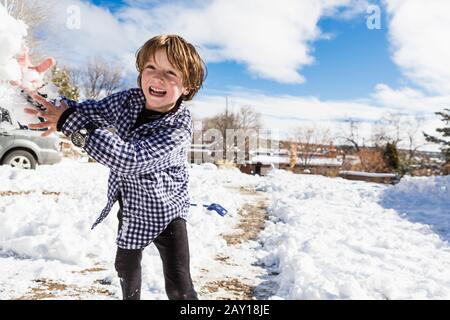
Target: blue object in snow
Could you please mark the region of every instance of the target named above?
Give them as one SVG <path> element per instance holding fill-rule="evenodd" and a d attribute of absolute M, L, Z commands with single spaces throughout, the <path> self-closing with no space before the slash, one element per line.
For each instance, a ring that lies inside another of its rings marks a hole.
<path fill-rule="evenodd" d="M 216 211 L 219 215 L 224 216 L 225 216 L 228 211 L 225 208 L 220 205 L 216 203 L 214 203 L 207 205 L 208 204 L 203 204 L 203 207 L 210 211 Z M 191 206 L 197 206 L 197 204 L 193 203 L 191 203 Z"/>

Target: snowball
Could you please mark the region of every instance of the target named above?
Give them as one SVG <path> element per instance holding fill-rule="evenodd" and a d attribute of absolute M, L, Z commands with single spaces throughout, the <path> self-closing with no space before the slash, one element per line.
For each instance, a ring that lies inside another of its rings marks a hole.
<path fill-rule="evenodd" d="M 4 64 L 0 64 L 0 81 L 19 81 L 21 78 L 21 70 L 20 66 L 16 60 L 15 59 L 11 59 L 11 60 Z"/>
<path fill-rule="evenodd" d="M 52 83 L 47 83 L 43 88 L 39 89 L 39 93 L 47 95 L 47 99 L 53 100 L 58 98 L 59 97 L 58 88 Z"/>
<path fill-rule="evenodd" d="M 30 69 L 28 69 L 24 71 L 22 81 L 22 85 L 27 88 L 30 89 L 31 89 L 35 88 L 34 84 L 37 83 L 42 83 L 42 78 L 43 76 L 39 74 L 36 70 Z"/>
<path fill-rule="evenodd" d="M 26 125 L 30 123 L 40 123 L 39 119 L 35 116 L 25 113 L 24 108 L 32 108 L 23 95 L 20 94 L 16 88 L 9 86 L 0 86 L 0 107 L 7 109 L 10 112 L 14 127 L 17 126 L 17 121 L 22 125 Z M 1 124 L 3 128 L 6 122 Z"/>

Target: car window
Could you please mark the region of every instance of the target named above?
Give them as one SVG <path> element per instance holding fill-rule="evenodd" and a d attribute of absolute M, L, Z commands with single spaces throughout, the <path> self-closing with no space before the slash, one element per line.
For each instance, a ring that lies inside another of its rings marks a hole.
<path fill-rule="evenodd" d="M 27 101 L 33 106 L 37 109 L 41 111 L 45 111 L 46 109 L 40 104 L 36 102 L 28 95 L 27 96 Z M 38 129 L 34 129 L 28 128 L 28 126 L 17 121 L 18 125 L 19 125 L 19 129 L 25 130 L 38 131 L 45 131 L 48 129 L 46 128 Z M 42 117 L 38 117 L 39 122 L 44 122 L 47 121 L 43 118 Z M 45 94 L 40 94 L 42 97 L 47 98 L 47 95 Z"/>
<path fill-rule="evenodd" d="M 12 125 L 12 123 L 10 114 L 8 110 L 1 107 L 0 108 L 0 123 L 5 122 L 7 122 Z"/>
<path fill-rule="evenodd" d="M 19 127 L 19 129 L 23 130 L 38 131 L 45 131 L 48 129 L 46 128 L 36 129 L 32 129 L 27 126 L 28 125 L 23 124 L 18 121 L 17 122 L 17 123 Z M 39 122 L 44 122 L 45 120 L 44 118 L 40 117 L 38 117 Z"/>
<path fill-rule="evenodd" d="M 7 124 L 11 125 L 15 127 L 13 124 L 9 110 L 8 110 L 4 108 L 0 107 L 0 127 L 3 123 L 3 125 Z M 40 131 L 44 131 L 48 130 L 46 128 L 40 129 L 32 129 L 28 128 L 28 126 L 17 121 L 18 130 L 19 129 L 23 130 Z M 40 122 L 44 122 L 45 120 L 44 118 L 40 117 L 38 117 L 38 118 Z"/>

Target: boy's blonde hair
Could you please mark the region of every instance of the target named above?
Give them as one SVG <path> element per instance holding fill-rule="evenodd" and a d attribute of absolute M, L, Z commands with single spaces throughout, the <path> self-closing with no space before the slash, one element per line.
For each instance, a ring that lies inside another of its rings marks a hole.
<path fill-rule="evenodd" d="M 181 37 L 177 35 L 158 35 L 147 41 L 136 53 L 136 67 L 139 74 L 137 81 L 140 88 L 141 86 L 141 74 L 151 56 L 154 60 L 156 51 L 160 49 L 165 49 L 169 62 L 176 68 L 181 71 L 183 79 L 183 86 L 189 89 L 189 94 L 181 96 L 182 100 L 192 100 L 192 99 L 201 87 L 206 77 L 206 66 L 193 45 L 189 43 Z"/>

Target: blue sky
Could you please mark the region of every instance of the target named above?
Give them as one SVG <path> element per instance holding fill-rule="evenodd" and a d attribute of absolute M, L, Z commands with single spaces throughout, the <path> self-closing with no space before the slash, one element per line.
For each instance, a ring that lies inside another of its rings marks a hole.
<path fill-rule="evenodd" d="M 303 68 L 301 73 L 306 77 L 306 82 L 301 84 L 284 84 L 274 81 L 259 79 L 249 73 L 244 66 L 233 62 L 217 63 L 208 64 L 209 76 L 206 87 L 219 90 L 228 86 L 235 86 L 277 94 L 299 95 L 304 96 L 312 95 L 325 99 L 349 99 L 366 97 L 373 89 L 376 84 L 382 82 L 393 85 L 401 81 L 401 74 L 397 66 L 393 63 L 389 54 L 386 29 L 374 30 L 366 29 L 365 15 L 360 15 L 352 21 L 341 21 L 328 18 L 320 21 L 319 26 L 326 33 L 332 33 L 333 40 L 326 39 L 317 41 L 313 46 L 313 52 L 315 59 L 314 64 Z"/>
<path fill-rule="evenodd" d="M 389 51 L 388 37 L 386 20 L 382 20 L 381 29 L 369 30 L 366 25 L 367 12 L 362 12 L 350 20 L 338 19 L 327 17 L 319 20 L 318 25 L 323 32 L 330 35 L 331 39 L 318 40 L 311 47 L 315 62 L 311 65 L 304 66 L 301 71 L 307 82 L 300 84 L 284 84 L 272 80 L 262 79 L 250 73 L 244 64 L 233 61 L 223 61 L 219 63 L 208 63 L 208 77 L 202 93 L 226 91 L 237 88 L 279 95 L 307 96 L 311 95 L 325 99 L 345 99 L 364 98 L 372 92 L 375 85 L 382 82 L 392 86 L 403 82 L 400 70 L 392 61 Z M 112 12 L 116 12 L 127 5 L 126 1 L 119 1 L 93 0 L 92 3 L 107 8 Z M 151 10 L 151 5 L 147 5 L 148 10 Z"/>

